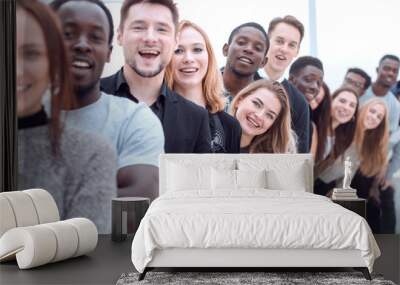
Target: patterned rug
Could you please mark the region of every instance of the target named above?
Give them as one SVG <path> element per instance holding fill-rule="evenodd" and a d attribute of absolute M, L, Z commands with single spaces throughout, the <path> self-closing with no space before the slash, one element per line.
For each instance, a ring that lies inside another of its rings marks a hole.
<path fill-rule="evenodd" d="M 134 273 L 122 274 L 116 284 L 119 285 L 131 285 L 138 284 L 143 285 L 150 284 L 165 285 L 163 284 L 176 285 L 196 284 L 231 285 L 261 284 L 282 285 L 313 284 L 329 285 L 362 284 L 396 285 L 392 281 L 384 280 L 382 276 L 372 274 L 373 281 L 366 280 L 361 272 L 151 272 L 147 273 L 144 280 L 138 281 L 139 273 Z"/>

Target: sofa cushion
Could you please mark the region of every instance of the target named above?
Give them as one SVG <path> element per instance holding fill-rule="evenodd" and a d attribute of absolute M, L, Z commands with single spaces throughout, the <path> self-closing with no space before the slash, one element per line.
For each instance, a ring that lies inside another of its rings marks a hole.
<path fill-rule="evenodd" d="M 75 218 L 67 220 L 25 227 L 18 227 L 8 230 L 0 239 L 0 261 L 8 261 L 16 258 L 18 265 L 20 269 L 27 269 L 62 260 L 83 255 L 94 250 L 98 241 L 98 232 L 94 223 L 85 218 Z"/>

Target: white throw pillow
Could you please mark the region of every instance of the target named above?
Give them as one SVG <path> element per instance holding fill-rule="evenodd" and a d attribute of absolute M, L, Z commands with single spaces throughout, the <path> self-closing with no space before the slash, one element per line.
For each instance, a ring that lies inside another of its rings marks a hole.
<path fill-rule="evenodd" d="M 240 170 L 255 170 L 266 169 L 267 175 L 266 174 L 267 188 L 273 190 L 303 191 L 313 188 L 309 184 L 313 182 L 309 179 L 310 164 L 305 160 L 296 160 L 294 154 L 292 157 L 289 155 L 277 155 L 269 157 L 271 159 L 249 158 L 242 158 L 237 161 L 239 171 Z"/>
<path fill-rule="evenodd" d="M 212 168 L 211 173 L 212 189 L 215 191 L 227 191 L 225 190 L 233 191 L 238 190 L 244 188 L 267 188 L 267 178 L 265 170 L 253 171 L 255 170 L 234 170 L 218 169 Z"/>
<path fill-rule="evenodd" d="M 186 155 L 189 157 L 181 158 L 174 158 L 172 157 L 165 162 L 165 181 L 165 191 L 183 191 L 187 190 L 208 191 L 212 191 L 211 174 L 211 168 L 220 169 L 231 170 L 235 169 L 236 163 L 235 159 L 229 159 L 213 157 L 211 159 L 200 155 Z"/>
<path fill-rule="evenodd" d="M 213 167 L 212 169 L 211 167 L 211 178 L 212 184 L 211 189 L 215 191 L 222 190 L 229 190 L 231 191 L 236 190 L 236 170 L 224 169 L 217 169 Z"/>
<path fill-rule="evenodd" d="M 238 189 L 243 188 L 267 188 L 267 179 L 266 170 L 264 169 L 262 170 L 236 170 L 237 187 Z"/>
<path fill-rule="evenodd" d="M 307 184 L 303 169 L 298 167 L 291 169 L 290 174 L 286 173 L 288 172 L 272 169 L 267 171 L 267 179 L 268 183 L 267 184 L 268 189 L 275 190 L 298 191 L 302 191 L 306 192 L 306 186 Z"/>
<path fill-rule="evenodd" d="M 189 166 L 181 164 L 169 163 L 168 166 L 167 187 L 167 191 L 178 191 L 197 190 L 210 189 L 211 187 L 210 167 L 200 166 Z"/>

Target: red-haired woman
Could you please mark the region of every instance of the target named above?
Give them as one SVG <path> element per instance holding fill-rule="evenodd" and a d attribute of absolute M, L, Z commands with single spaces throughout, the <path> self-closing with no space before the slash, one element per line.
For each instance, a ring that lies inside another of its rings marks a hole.
<path fill-rule="evenodd" d="M 211 150 L 215 153 L 238 153 L 240 149 L 240 139 L 241 131 L 239 123 L 231 116 L 223 111 L 224 107 L 224 102 L 222 98 L 223 91 L 222 84 L 222 79 L 211 43 L 206 33 L 197 25 L 188 21 L 183 21 L 179 23 L 178 34 L 178 44 L 171 62 L 166 71 L 166 80 L 168 85 L 179 94 L 189 100 L 207 109 L 209 113 L 210 128 L 211 134 Z"/>

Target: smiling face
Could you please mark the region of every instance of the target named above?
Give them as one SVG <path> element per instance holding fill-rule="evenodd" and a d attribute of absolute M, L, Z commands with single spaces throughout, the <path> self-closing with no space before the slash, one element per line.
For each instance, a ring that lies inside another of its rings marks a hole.
<path fill-rule="evenodd" d="M 378 127 L 385 117 L 386 113 L 386 109 L 384 105 L 381 103 L 375 103 L 369 105 L 367 111 L 363 120 L 363 125 L 365 129 L 366 130 L 370 130 L 374 129 Z"/>
<path fill-rule="evenodd" d="M 366 83 L 366 79 L 360 75 L 356 73 L 352 72 L 348 72 L 345 76 L 343 84 L 343 86 L 349 86 L 349 87 L 354 89 L 357 92 L 358 96 L 362 96 L 364 93 L 365 92 L 364 87 Z"/>
<path fill-rule="evenodd" d="M 261 31 L 253 27 L 247 26 L 240 28 L 234 36 L 230 44 L 224 44 L 223 53 L 227 58 L 227 67 L 231 69 L 236 75 L 242 77 L 253 76 L 257 70 L 265 65 L 267 45 L 265 37 Z"/>
<path fill-rule="evenodd" d="M 32 15 L 28 13 L 23 9 L 17 8 L 16 14 L 17 18 L 16 27 L 16 77 L 17 117 L 26 117 L 40 111 L 42 105 L 41 100 L 49 84 L 49 62 L 47 49 L 43 32 L 38 22 L 34 19 Z"/>
<path fill-rule="evenodd" d="M 175 28 L 171 11 L 166 7 L 159 4 L 143 3 L 139 3 L 131 6 L 124 22 L 123 27 L 118 30 L 118 42 L 123 48 L 124 55 L 126 64 L 136 72 L 140 77 L 153 77 L 163 72 L 171 59 L 174 50 L 176 46 L 175 32 Z"/>
<path fill-rule="evenodd" d="M 340 126 L 340 124 L 344 124 L 350 121 L 353 117 L 356 111 L 357 106 L 358 102 L 356 95 L 354 93 L 347 91 L 341 91 L 333 100 L 332 98 L 331 113 L 332 117 L 332 121 L 338 123 Z"/>
<path fill-rule="evenodd" d="M 179 34 L 178 41 L 178 46 L 172 58 L 172 66 L 174 81 L 174 83 L 178 89 L 201 86 L 204 78 L 207 72 L 209 58 L 206 47 L 206 43 L 202 35 L 195 29 L 189 26 L 184 28 Z"/>
<path fill-rule="evenodd" d="M 299 30 L 293 26 L 282 22 L 282 23 L 277 24 L 275 28 L 269 33 L 270 39 L 270 48 L 268 52 L 268 60 L 267 64 L 270 69 L 275 72 L 283 74 L 286 69 L 297 55 L 299 51 L 300 45 L 300 40 L 301 36 Z"/>
<path fill-rule="evenodd" d="M 382 61 L 377 69 L 378 75 L 377 82 L 383 86 L 387 88 L 389 88 L 393 86 L 396 82 L 399 71 L 399 62 L 395 60 L 388 58 L 387 58 Z"/>
<path fill-rule="evenodd" d="M 319 94 L 322 87 L 323 79 L 323 71 L 314 66 L 308 65 L 303 68 L 291 77 L 293 83 L 303 94 L 306 98 L 309 103 L 313 101 Z"/>
<path fill-rule="evenodd" d="M 267 132 L 274 123 L 281 112 L 281 104 L 274 94 L 270 91 L 264 88 L 259 88 L 249 95 L 239 100 L 237 104 L 236 118 L 240 123 L 243 133 L 248 136 L 253 137 Z"/>
<path fill-rule="evenodd" d="M 111 48 L 108 42 L 109 34 L 109 24 L 106 16 L 103 10 L 96 4 L 84 1 L 72 1 L 64 4 L 59 8 L 58 13 L 60 17 L 64 34 L 64 38 L 66 45 L 70 52 L 71 58 L 71 71 L 74 81 L 73 81 L 75 90 L 81 94 L 91 90 L 98 84 L 105 64 L 110 59 Z"/>

